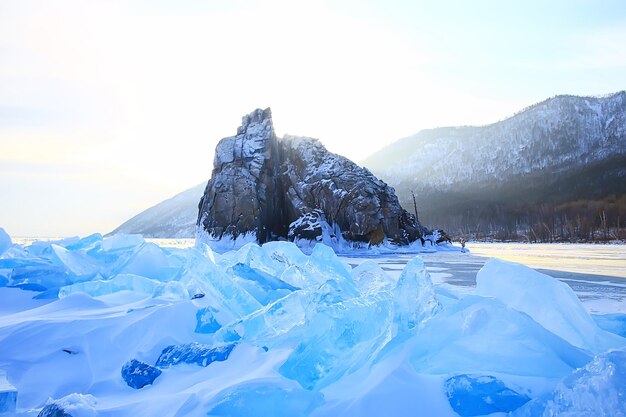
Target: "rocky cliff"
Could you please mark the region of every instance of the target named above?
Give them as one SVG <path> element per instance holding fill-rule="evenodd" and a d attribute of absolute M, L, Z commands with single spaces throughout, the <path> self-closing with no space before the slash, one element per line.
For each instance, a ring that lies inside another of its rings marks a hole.
<path fill-rule="evenodd" d="M 393 189 L 366 169 L 360 167 L 344 157 L 330 153 L 317 139 L 289 136 L 278 138 L 273 127 L 270 108 L 263 110 L 259 109 L 244 117 L 236 136 L 221 139 L 216 149 L 213 172 L 200 201 L 197 224 L 199 239 L 220 240 L 244 237 L 262 243 L 278 239 L 324 241 L 329 238 L 378 245 L 386 239 L 395 244 L 407 244 L 420 238 L 425 230 L 414 217 L 401 207 Z"/>

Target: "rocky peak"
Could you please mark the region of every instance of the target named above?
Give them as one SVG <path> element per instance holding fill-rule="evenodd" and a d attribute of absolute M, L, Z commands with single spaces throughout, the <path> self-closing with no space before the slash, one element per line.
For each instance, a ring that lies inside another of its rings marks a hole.
<path fill-rule="evenodd" d="M 344 157 L 328 152 L 319 140 L 305 137 L 287 136 L 277 139 L 272 124 L 270 108 L 263 110 L 258 109 L 243 118 L 236 136 L 222 139 L 216 149 L 213 172 L 199 205 L 198 237 L 208 241 L 246 237 L 242 241 L 254 240 L 260 243 L 279 239 L 323 241 L 332 233 L 337 239 L 372 244 L 380 243 L 386 238 L 398 244 L 406 244 L 421 237 L 424 230 L 414 217 L 401 208 L 393 189 L 368 171 Z"/>
<path fill-rule="evenodd" d="M 242 125 L 237 130 L 237 135 L 244 134 L 254 135 L 265 131 L 274 134 L 274 130 L 272 121 L 271 108 L 266 108 L 265 110 L 257 109 L 251 113 L 242 117 Z"/>
<path fill-rule="evenodd" d="M 226 164 L 234 162 L 236 160 L 253 164 L 247 167 L 250 170 L 260 169 L 266 156 L 264 151 L 267 147 L 268 143 L 276 139 L 271 117 L 271 110 L 268 108 L 264 110 L 258 109 L 242 118 L 242 124 L 237 130 L 237 136 L 224 138 L 217 144 L 214 160 L 214 169 L 220 169 Z"/>

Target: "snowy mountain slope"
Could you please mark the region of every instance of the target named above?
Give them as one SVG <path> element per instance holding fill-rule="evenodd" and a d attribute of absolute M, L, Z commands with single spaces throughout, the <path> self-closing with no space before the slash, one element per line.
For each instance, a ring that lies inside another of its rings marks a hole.
<path fill-rule="evenodd" d="M 532 106 L 504 121 L 481 127 L 451 127 L 426 130 L 388 146 L 365 160 L 363 164 L 394 184 L 409 179 L 415 184 L 447 189 L 458 183 L 496 181 L 545 170 L 555 173 L 582 167 L 620 155 L 626 155 L 626 92 L 623 91 L 604 98 L 567 96 L 558 96 Z"/>
<path fill-rule="evenodd" d="M 198 203 L 204 191 L 205 184 L 203 183 L 192 188 L 182 192 L 140 213 L 127 221 L 114 230 L 111 234 L 122 233 L 137 233 L 152 238 L 193 238 L 195 235 L 195 230 L 198 212 Z"/>
<path fill-rule="evenodd" d="M 503 121 L 480 127 L 452 127 L 424 130 L 413 136 L 402 139 L 366 159 L 363 164 L 395 188 L 402 204 L 410 204 L 412 190 L 418 197 L 418 204 L 428 223 L 443 225 L 447 217 L 465 212 L 482 211 L 488 205 L 508 206 L 511 210 L 547 202 L 557 204 L 584 199 L 592 200 L 626 193 L 626 91 L 605 97 L 558 96 L 532 106 Z"/>

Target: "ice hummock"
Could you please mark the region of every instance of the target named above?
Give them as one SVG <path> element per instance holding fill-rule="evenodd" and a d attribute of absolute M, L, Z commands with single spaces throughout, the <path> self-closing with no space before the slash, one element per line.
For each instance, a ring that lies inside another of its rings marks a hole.
<path fill-rule="evenodd" d="M 154 381 L 162 372 L 161 370 L 152 366 L 139 361 L 133 358 L 122 367 L 121 373 L 124 380 L 131 388 L 138 389 L 145 387 L 147 385 L 151 385 Z"/>
<path fill-rule="evenodd" d="M 38 417 L 96 417 L 97 413 L 96 409 L 97 401 L 95 397 L 91 395 L 85 395 L 74 393 L 72 393 L 58 400 L 48 402 L 38 415 Z"/>
<path fill-rule="evenodd" d="M 525 406 L 513 413 L 514 417 L 553 416 L 609 416 L 613 417 L 626 416 L 626 349 L 620 349 L 606 352 L 597 356 L 582 368 L 576 370 L 562 380 L 551 393 L 533 400 Z"/>
<path fill-rule="evenodd" d="M 324 402 L 322 393 L 304 390 L 296 384 L 290 384 L 283 381 L 269 380 L 254 380 L 236 386 L 218 394 L 209 406 L 208 416 L 215 417 L 241 417 L 258 416 L 269 417 L 292 416 L 308 416 L 318 406 Z"/>
<path fill-rule="evenodd" d="M 391 298 L 385 295 L 362 298 L 356 296 L 347 300 L 334 299 L 329 303 L 322 301 L 313 308 L 305 313 L 306 321 L 304 335 L 292 353 L 278 371 L 284 376 L 298 381 L 303 388 L 311 390 L 322 388 L 340 379 L 343 375 L 359 368 L 372 359 L 391 337 L 391 326 L 393 318 L 393 307 Z"/>
<path fill-rule="evenodd" d="M 420 331 L 416 332 L 411 341 L 410 361 L 418 371 L 427 373 L 444 374 L 457 372 L 490 374 L 503 373 L 521 376 L 555 378 L 562 376 L 587 363 L 591 358 L 589 353 L 572 345 L 566 341 L 543 327 L 527 315 L 509 307 L 498 300 L 472 295 L 460 299 L 457 303 L 450 305 L 426 323 Z"/>
<path fill-rule="evenodd" d="M 531 399 L 525 395 L 521 394 L 506 386 L 503 382 L 492 376 L 486 375 L 470 375 L 465 374 L 453 376 L 445 381 L 445 388 L 447 397 L 453 409 L 462 417 L 468 417 L 485 415 L 500 412 L 508 412 L 513 411 L 519 408 Z"/>
<path fill-rule="evenodd" d="M 597 325 L 602 329 L 618 335 L 622 337 L 626 337 L 626 314 L 622 313 L 615 313 L 611 314 L 598 314 L 592 316 Z"/>
<path fill-rule="evenodd" d="M 9 235 L 4 229 L 0 227 L 0 255 L 1 255 L 12 246 L 12 241 Z"/>
<path fill-rule="evenodd" d="M 246 244 L 238 250 L 219 254 L 204 246 L 186 249 L 163 248 L 138 236 L 94 236 L 21 246 L 13 244 L 0 256 L 0 298 L 3 302 L 0 318 L 0 366 L 19 395 L 15 406 L 17 415 L 31 415 L 34 410 L 74 410 L 77 415 L 216 415 L 406 416 L 411 415 L 466 416 L 497 411 L 533 415 L 549 412 L 573 415 L 595 407 L 608 415 L 624 415 L 623 396 L 626 339 L 598 328 L 621 329 L 621 315 L 591 319 L 571 290 L 552 278 L 516 264 L 490 260 L 479 274 L 477 289 L 465 295 L 433 284 L 421 258 L 416 254 L 396 279 L 370 258 L 354 268 L 342 261 L 328 245 L 314 245 L 306 255 L 293 243 Z"/>
<path fill-rule="evenodd" d="M 122 291 L 130 291 L 148 296 L 152 296 L 155 292 L 163 283 L 139 275 L 122 273 L 124 274 L 119 274 L 112 278 L 107 280 L 101 279 L 97 279 L 85 282 L 78 282 L 67 286 L 61 287 L 58 294 L 59 298 L 63 298 L 75 293 L 84 293 L 96 297 L 112 294 Z"/>
<path fill-rule="evenodd" d="M 17 397 L 18 391 L 13 385 L 9 383 L 6 377 L 6 373 L 0 370 L 0 415 L 6 415 L 4 414 L 14 413 L 16 409 Z"/>
<path fill-rule="evenodd" d="M 521 265 L 496 259 L 489 259 L 477 275 L 476 294 L 497 299 L 513 309 L 525 313 L 542 326 L 575 346 L 596 353 L 602 352 L 612 347 L 618 347 L 624 340 L 599 328 L 590 315 L 584 308 L 571 288 L 566 284 L 551 277 Z"/>
<path fill-rule="evenodd" d="M 223 361 L 227 360 L 230 354 L 236 345 L 233 343 L 221 346 L 214 347 L 194 342 L 181 345 L 172 345 L 165 348 L 155 363 L 157 367 L 164 368 L 183 363 L 188 364 L 194 364 L 200 366 L 205 367 L 216 361 Z"/>
<path fill-rule="evenodd" d="M 394 291 L 393 297 L 395 305 L 394 312 L 394 319 L 399 332 L 408 332 L 414 330 L 434 315 L 439 308 L 439 304 L 435 296 L 434 289 L 429 275 L 425 268 L 423 260 L 418 257 L 408 262 L 401 274 Z"/>
<path fill-rule="evenodd" d="M 351 271 L 353 281 L 354 281 L 361 294 L 373 294 L 381 291 L 390 290 L 395 286 L 395 282 L 375 261 L 367 259 Z"/>

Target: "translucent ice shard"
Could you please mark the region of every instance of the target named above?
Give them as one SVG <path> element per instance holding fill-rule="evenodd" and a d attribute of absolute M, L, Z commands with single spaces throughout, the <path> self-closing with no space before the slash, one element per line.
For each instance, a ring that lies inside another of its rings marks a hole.
<path fill-rule="evenodd" d="M 12 241 L 10 237 L 3 228 L 0 227 L 0 255 L 1 255 L 12 246 Z"/>
<path fill-rule="evenodd" d="M 102 245 L 102 249 L 105 251 L 121 251 L 119 250 L 127 251 L 132 248 L 137 247 L 141 245 L 145 242 L 142 236 L 137 234 L 117 234 L 104 238 Z"/>
<path fill-rule="evenodd" d="M 71 251 L 63 247 L 53 244 L 50 246 L 51 252 L 51 260 L 57 265 L 64 269 L 73 282 L 88 280 L 96 276 L 101 267 L 94 259 L 79 251 Z"/>
<path fill-rule="evenodd" d="M 225 342 L 231 340 L 235 334 L 237 340 L 242 339 L 259 346 L 263 345 L 272 346 L 287 342 L 293 333 L 294 329 L 303 327 L 306 319 L 306 308 L 311 296 L 302 291 L 295 291 L 259 310 L 249 315 L 244 317 L 221 329 L 216 334 L 216 340 Z M 302 336 L 298 334 L 294 336 Z"/>
<path fill-rule="evenodd" d="M 434 289 L 429 275 L 425 268 L 424 263 L 421 257 L 416 257 L 407 263 L 400 277 L 394 290 L 395 320 L 398 333 L 409 332 L 418 327 L 425 321 L 433 316 L 440 307 L 435 295 Z"/>
<path fill-rule="evenodd" d="M 280 276 L 281 281 L 285 282 L 292 286 L 296 288 L 310 288 L 315 285 L 315 281 L 311 282 L 305 275 L 302 268 L 296 265 L 292 265 L 287 268 Z"/>
<path fill-rule="evenodd" d="M 594 315 L 592 316 L 597 325 L 602 329 L 618 335 L 622 337 L 626 337 L 626 314 L 622 313 L 615 313 L 611 314 Z"/>
<path fill-rule="evenodd" d="M 476 294 L 489 297 L 497 298 L 510 307 L 527 314 L 544 327 L 575 346 L 597 353 L 607 350 L 608 348 L 621 346 L 625 343 L 624 339 L 604 331 L 599 328 L 585 309 L 573 291 L 567 284 L 522 265 L 495 259 L 489 259 L 477 275 Z"/>
<path fill-rule="evenodd" d="M 66 417 L 71 416 L 90 417 L 94 417 L 97 415 L 96 406 L 96 400 L 93 395 L 73 393 L 55 401 L 49 401 L 37 416 L 40 417 Z"/>
<path fill-rule="evenodd" d="M 533 400 L 512 414 L 515 417 L 554 416 L 570 417 L 587 416 L 601 416 L 622 417 L 626 416 L 626 350 L 613 350 L 596 356 L 593 360 L 582 368 L 575 371 L 560 382 L 552 393 L 544 397 Z"/>
<path fill-rule="evenodd" d="M 249 243 L 244 246 L 235 252 L 231 252 L 223 255 L 219 265 L 227 268 L 238 264 L 242 264 L 261 272 L 274 276 L 280 275 L 285 268 L 284 264 L 273 259 L 269 255 L 262 247 L 254 243 Z"/>
<path fill-rule="evenodd" d="M 353 281 L 356 283 L 357 287 L 362 294 L 374 294 L 380 291 L 390 290 L 395 286 L 395 282 L 389 276 L 377 263 L 371 260 L 366 260 L 352 270 Z"/>
<path fill-rule="evenodd" d="M 121 291 L 131 291 L 148 295 L 152 295 L 158 287 L 162 284 L 158 281 L 140 276 L 129 274 L 121 274 L 109 280 L 96 280 L 74 284 L 62 287 L 59 291 L 59 298 L 64 298 L 73 293 L 82 292 L 94 297 L 115 293 Z"/>
<path fill-rule="evenodd" d="M 178 300 L 189 299 L 191 295 L 189 293 L 187 289 L 178 281 L 169 281 L 159 284 L 155 290 L 152 295 L 159 298 L 171 300 Z"/>
<path fill-rule="evenodd" d="M 182 363 L 191 364 L 195 364 L 204 367 L 216 361 L 223 361 L 227 360 L 230 354 L 236 345 L 233 343 L 215 347 L 193 342 L 181 345 L 172 345 L 167 347 L 163 350 L 156 363 L 156 367 L 165 368 Z"/>
<path fill-rule="evenodd" d="M 210 410 L 207 415 L 213 417 L 243 417 L 256 416 L 271 417 L 294 416 L 308 416 L 315 408 L 323 403 L 323 396 L 318 392 L 311 392 L 294 385 L 279 381 L 265 380 L 257 380 L 236 385 L 225 390 L 216 396 L 210 404 Z"/>
<path fill-rule="evenodd" d="M 262 247 L 271 259 L 281 264 L 283 270 L 293 265 L 301 265 L 305 263 L 308 258 L 300 249 L 298 246 L 291 242 L 272 241 L 265 243 Z"/>
<path fill-rule="evenodd" d="M 352 282 L 351 272 L 351 268 L 339 259 L 331 247 L 324 245 L 316 245 L 311 254 L 304 267 L 307 277 L 316 279 L 320 284 L 331 279 L 341 282 L 346 281 Z"/>
<path fill-rule="evenodd" d="M 331 383 L 368 362 L 385 344 L 391 337 L 391 326 L 393 315 L 393 304 L 387 292 L 364 298 L 353 298 L 329 305 L 318 304 L 316 309 L 307 313 L 305 335 L 293 352 L 279 370 L 282 375 L 297 381 L 306 389 L 319 389 Z"/>
<path fill-rule="evenodd" d="M 133 359 L 126 363 L 122 368 L 121 373 L 124 380 L 129 386 L 135 389 L 140 389 L 147 385 L 151 385 L 154 381 L 162 372 L 161 370 L 152 366 L 139 361 L 135 359 Z"/>
<path fill-rule="evenodd" d="M 450 404 L 456 413 L 463 417 L 481 416 L 498 412 L 509 412 L 517 409 L 530 400 L 527 396 L 519 393 L 506 386 L 503 382 L 492 376 L 470 375 L 462 374 L 464 375 L 457 375 L 446 380 L 444 386 L 448 400 Z"/>
<path fill-rule="evenodd" d="M 76 242 L 72 242 L 64 246 L 66 249 L 74 251 L 75 250 L 81 250 L 86 252 L 90 250 L 96 249 L 100 249 L 102 244 L 103 237 L 100 233 L 96 233 L 80 239 Z"/>
<path fill-rule="evenodd" d="M 498 300 L 473 296 L 467 296 L 442 311 L 429 321 L 413 336 L 411 352 L 413 366 L 419 372 L 441 374 L 460 371 L 478 373 L 493 373 L 497 372 L 518 375 L 559 378 L 588 362 L 590 357 L 586 352 L 573 346 L 566 341 L 547 330 L 525 314 L 506 306 Z"/>
<path fill-rule="evenodd" d="M 199 333 L 208 334 L 214 333 L 220 329 L 221 325 L 214 316 L 218 311 L 210 306 L 199 309 L 196 314 L 196 327 L 194 331 L 195 333 Z"/>
<path fill-rule="evenodd" d="M 17 395 L 18 393 L 16 388 L 7 381 L 6 374 L 2 371 L 0 371 L 0 415 L 8 415 L 14 413 L 16 409 Z"/>
<path fill-rule="evenodd" d="M 296 290 L 297 288 L 265 272 L 253 268 L 245 264 L 237 263 L 230 268 L 229 271 L 238 284 L 253 296 L 262 304 L 267 304 L 283 297 L 292 291 Z"/>
<path fill-rule="evenodd" d="M 120 273 L 140 275 L 149 278 L 165 281 L 176 278 L 181 270 L 185 260 L 181 257 L 176 256 L 171 254 L 166 250 L 153 243 L 145 243 L 132 252 L 132 256 L 128 257 L 124 262 L 119 264 L 113 272 Z"/>
<path fill-rule="evenodd" d="M 195 249 L 191 249 L 183 269 L 180 281 L 187 289 L 190 294 L 206 294 L 202 299 L 203 306 L 210 306 L 224 314 L 230 314 L 231 318 L 237 318 L 245 316 L 263 307 L 255 298 L 238 284 L 219 267 L 212 262 L 207 256 Z M 217 318 L 222 324 L 230 321 L 225 316 L 221 319 Z"/>
<path fill-rule="evenodd" d="M 64 267 L 53 264 L 50 260 L 38 258 L 30 259 L 0 259 L 0 270 L 6 267 L 12 269 L 7 277 L 9 285 L 17 286 L 28 285 L 37 285 L 45 289 L 56 288 L 73 283 Z"/>

